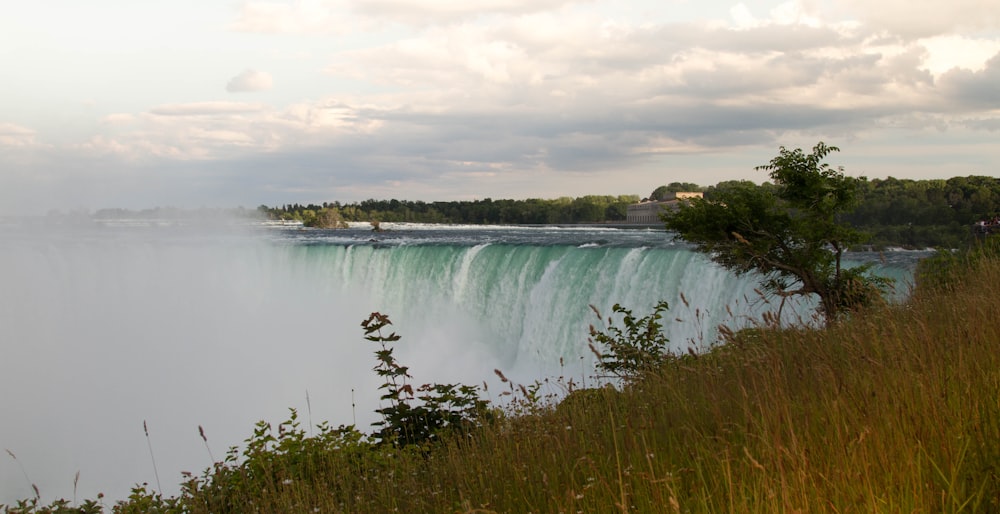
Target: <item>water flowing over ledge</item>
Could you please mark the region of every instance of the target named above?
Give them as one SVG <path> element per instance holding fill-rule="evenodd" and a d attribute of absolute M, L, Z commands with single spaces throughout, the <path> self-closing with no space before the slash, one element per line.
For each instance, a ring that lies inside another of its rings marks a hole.
<path fill-rule="evenodd" d="M 719 322 L 737 326 L 773 307 L 758 300 L 751 278 L 736 278 L 657 230 L 623 230 L 604 227 L 479 227 L 385 226 L 388 232 L 374 233 L 367 227 L 333 231 L 268 228 L 157 226 L 7 227 L 2 231 L 0 321 L 4 358 L 0 363 L 1 410 L 9 420 L 0 445 L 14 452 L 45 497 L 73 497 L 73 475 L 80 470 L 78 497 L 123 497 L 135 481 L 155 482 L 141 423 L 147 421 L 163 485 L 175 488 L 182 470 L 197 472 L 211 464 L 196 429 L 202 424 L 216 455 L 247 437 L 255 420 L 285 420 L 287 407 L 298 407 L 304 421 L 368 425 L 377 406 L 377 379 L 372 372 L 372 349 L 362 340 L 359 324 L 372 310 L 390 314 L 402 338 L 396 354 L 420 382 L 492 383 L 494 367 L 520 382 L 559 375 L 585 380 L 593 371 L 586 339 L 588 325 L 595 322 L 591 303 L 607 315 L 616 302 L 645 314 L 661 299 L 672 305 L 665 327 L 675 349 L 710 344 Z M 33 495 L 16 461 L 0 460 L 0 503 Z M 885 272 L 905 278 L 914 256 L 890 255 Z"/>

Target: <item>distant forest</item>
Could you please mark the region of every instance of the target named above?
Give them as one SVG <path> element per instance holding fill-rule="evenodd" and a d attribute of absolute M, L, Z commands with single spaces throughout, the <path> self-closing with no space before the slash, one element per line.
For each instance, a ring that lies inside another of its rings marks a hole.
<path fill-rule="evenodd" d="M 873 246 L 933 247 L 957 247 L 970 241 L 975 236 L 972 227 L 977 221 L 991 219 L 1000 214 L 1000 179 L 986 176 L 967 176 L 944 180 L 876 179 L 860 181 L 859 203 L 854 211 L 844 216 L 844 221 L 871 234 Z M 309 226 L 334 228 L 348 221 L 445 223 L 460 224 L 536 224 L 625 223 L 627 206 L 640 200 L 639 195 L 591 196 L 573 198 L 512 200 L 487 199 L 471 201 L 429 202 L 398 200 L 366 200 L 359 203 L 342 204 L 338 202 L 303 205 L 295 204 L 272 207 L 261 205 L 256 211 L 271 220 L 298 220 Z M 744 182 L 728 181 L 705 187 L 690 183 L 673 183 L 659 187 L 642 199 L 662 199 L 666 193 L 676 191 L 703 191 L 706 199 L 711 199 L 716 191 Z M 758 187 L 772 187 L 768 182 Z"/>
<path fill-rule="evenodd" d="M 359 203 L 343 204 L 336 202 L 319 205 L 288 205 L 272 208 L 262 206 L 257 209 L 271 219 L 280 220 L 298 220 L 309 226 L 325 226 L 331 220 L 359 221 L 441 223 L 464 224 L 556 224 L 625 222 L 627 205 L 637 203 L 640 197 L 633 195 L 617 196 L 587 196 L 576 198 L 565 197 L 551 200 L 536 199 L 520 200 L 494 200 L 489 198 L 472 201 L 429 202 L 398 200 L 366 200 Z"/>

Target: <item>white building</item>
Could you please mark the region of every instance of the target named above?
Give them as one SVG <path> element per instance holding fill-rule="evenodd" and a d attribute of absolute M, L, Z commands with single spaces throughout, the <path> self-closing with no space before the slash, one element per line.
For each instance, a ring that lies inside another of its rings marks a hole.
<path fill-rule="evenodd" d="M 657 224 L 661 222 L 660 217 L 661 213 L 667 209 L 676 209 L 678 204 L 683 201 L 693 198 L 702 198 L 704 193 L 698 192 L 669 192 L 664 200 L 656 201 L 644 201 L 637 204 L 632 204 L 627 207 L 627 222 L 637 224 Z"/>

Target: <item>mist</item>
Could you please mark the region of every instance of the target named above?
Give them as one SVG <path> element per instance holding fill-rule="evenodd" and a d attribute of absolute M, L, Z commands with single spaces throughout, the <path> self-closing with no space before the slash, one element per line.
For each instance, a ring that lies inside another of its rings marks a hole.
<path fill-rule="evenodd" d="M 5 421 L 0 427 L 0 446 L 16 456 L 0 455 L 0 504 L 34 496 L 32 484 L 37 485 L 45 502 L 60 498 L 83 500 L 104 492 L 106 504 L 125 497 L 133 485 L 144 482 L 168 495 L 178 493 L 182 470 L 199 474 L 213 463 L 197 429 L 202 425 L 215 460 L 251 435 L 254 423 L 261 419 L 275 424 L 288 418 L 288 408 L 297 408 L 304 427 L 328 420 L 334 426 L 354 423 L 367 432 L 378 404 L 372 343 L 363 340 L 360 322 L 380 307 L 372 303 L 370 290 L 345 287 L 330 270 L 305 265 L 259 232 L 232 229 L 212 230 L 176 226 L 106 227 L 89 225 L 73 227 L 0 226 L 0 391 L 0 410 Z M 415 316 L 389 312 L 403 337 L 397 357 L 413 367 L 417 380 L 481 382 L 493 368 L 491 353 L 465 341 L 476 338 L 474 324 L 455 317 L 448 326 Z"/>

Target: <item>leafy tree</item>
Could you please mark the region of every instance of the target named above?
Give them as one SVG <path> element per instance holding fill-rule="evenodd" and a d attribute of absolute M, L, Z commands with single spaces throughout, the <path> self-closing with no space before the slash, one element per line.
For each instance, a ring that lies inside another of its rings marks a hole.
<path fill-rule="evenodd" d="M 865 180 L 851 178 L 822 161 L 829 153 L 840 149 L 819 142 L 807 156 L 801 149 L 791 150 L 781 147 L 778 155 L 767 164 L 754 169 L 769 171 L 773 185 L 758 186 L 748 182 L 729 183 L 713 192 L 713 199 L 696 199 L 674 211 L 664 213 L 664 224 L 681 238 L 694 244 L 716 262 L 738 274 L 757 272 L 764 276 L 764 291 L 782 298 L 798 295 L 818 295 L 820 313 L 828 320 L 835 320 L 843 313 L 869 304 L 878 298 L 890 281 L 867 274 L 868 266 L 844 268 L 841 259 L 849 246 L 863 242 L 865 235 L 838 219 L 838 215 L 854 206 L 859 185 Z"/>
<path fill-rule="evenodd" d="M 313 226 L 319 228 L 347 228 L 347 224 L 343 219 L 339 211 L 336 207 L 327 207 L 319 210 L 314 217 L 312 224 L 306 226 Z"/>
<path fill-rule="evenodd" d="M 315 226 L 317 219 L 317 214 L 315 210 L 310 209 L 306 209 L 301 212 L 301 220 L 305 226 Z"/>
<path fill-rule="evenodd" d="M 703 191 L 704 188 L 696 184 L 687 182 L 671 182 L 670 184 L 657 187 L 649 196 L 650 200 L 658 201 L 666 199 L 670 193 L 683 192 L 698 192 Z"/>
<path fill-rule="evenodd" d="M 649 196 L 649 200 L 655 201 L 659 201 L 665 198 L 669 192 L 668 187 L 665 185 L 656 188 Z"/>

